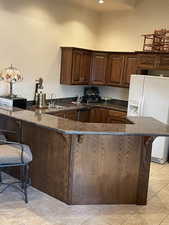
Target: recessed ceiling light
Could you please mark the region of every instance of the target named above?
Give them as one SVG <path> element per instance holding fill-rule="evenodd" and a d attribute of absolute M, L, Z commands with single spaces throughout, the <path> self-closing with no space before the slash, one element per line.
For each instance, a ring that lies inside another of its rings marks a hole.
<path fill-rule="evenodd" d="M 98 0 L 96 1 L 100 4 L 103 4 L 104 2 L 104 0 Z"/>

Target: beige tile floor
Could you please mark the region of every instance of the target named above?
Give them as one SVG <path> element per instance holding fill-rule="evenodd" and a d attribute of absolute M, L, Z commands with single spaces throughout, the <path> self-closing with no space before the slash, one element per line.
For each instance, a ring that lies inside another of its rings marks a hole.
<path fill-rule="evenodd" d="M 103 205 L 69 206 L 33 188 L 29 188 L 29 204 L 25 204 L 21 197 L 21 195 L 11 188 L 4 193 L 0 195 L 0 225 L 169 225 L 169 164 L 161 165 L 152 163 L 151 168 L 148 201 L 148 206 L 124 205 Z"/>

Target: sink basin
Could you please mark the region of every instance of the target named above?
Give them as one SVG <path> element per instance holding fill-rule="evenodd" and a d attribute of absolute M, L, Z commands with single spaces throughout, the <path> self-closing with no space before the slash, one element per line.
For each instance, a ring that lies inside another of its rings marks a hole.
<path fill-rule="evenodd" d="M 53 107 L 48 108 L 48 110 L 44 113 L 51 114 L 52 114 L 62 110 L 65 110 L 67 108 L 64 106 L 56 105 Z"/>
<path fill-rule="evenodd" d="M 61 110 L 63 110 L 67 107 L 59 105 L 54 105 L 56 106 L 52 109 Z"/>

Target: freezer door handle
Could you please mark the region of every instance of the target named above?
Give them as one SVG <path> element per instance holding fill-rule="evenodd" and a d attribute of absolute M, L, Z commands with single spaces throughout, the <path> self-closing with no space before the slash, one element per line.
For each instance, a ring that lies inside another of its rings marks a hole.
<path fill-rule="evenodd" d="M 128 116 L 139 116 L 140 112 L 140 110 L 141 102 L 132 101 L 129 103 L 128 112 Z"/>
<path fill-rule="evenodd" d="M 144 95 L 143 97 L 140 104 L 140 111 L 139 115 L 142 116 L 143 116 L 143 112 L 144 102 Z"/>

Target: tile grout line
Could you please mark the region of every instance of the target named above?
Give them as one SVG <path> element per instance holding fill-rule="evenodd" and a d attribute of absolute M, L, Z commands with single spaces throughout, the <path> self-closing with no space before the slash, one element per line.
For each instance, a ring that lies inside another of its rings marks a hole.
<path fill-rule="evenodd" d="M 149 199 L 146 201 L 148 202 L 154 198 L 160 191 L 169 185 L 169 183 L 167 184 L 163 187 L 157 192 Z"/>
<path fill-rule="evenodd" d="M 151 167 L 150 170 L 157 169 L 157 168 L 161 170 L 164 169 L 166 167 L 166 165 L 168 166 L 167 164 L 169 163 L 165 163 L 165 164 L 159 166 L 155 166 L 155 167 L 153 166 L 153 164 L 157 164 L 152 162 L 152 161 L 150 166 Z M 153 167 L 154 167 L 154 168 Z"/>
<path fill-rule="evenodd" d="M 164 220 L 169 216 L 169 212 L 162 220 L 159 224 L 160 225 L 164 222 Z"/>
<path fill-rule="evenodd" d="M 169 183 L 167 184 L 157 192 L 153 195 L 151 199 L 152 199 L 156 196 L 157 196 L 158 193 L 163 189 L 169 185 Z M 169 216 L 169 212 L 168 214 L 166 214 L 159 224 L 160 225 L 162 224 L 165 219 Z M 148 202 L 150 200 L 149 198 Z"/>
<path fill-rule="evenodd" d="M 169 185 L 169 183 L 163 187 L 158 191 L 151 196 L 147 201 L 147 202 L 151 200 L 153 198 L 164 188 Z"/>

